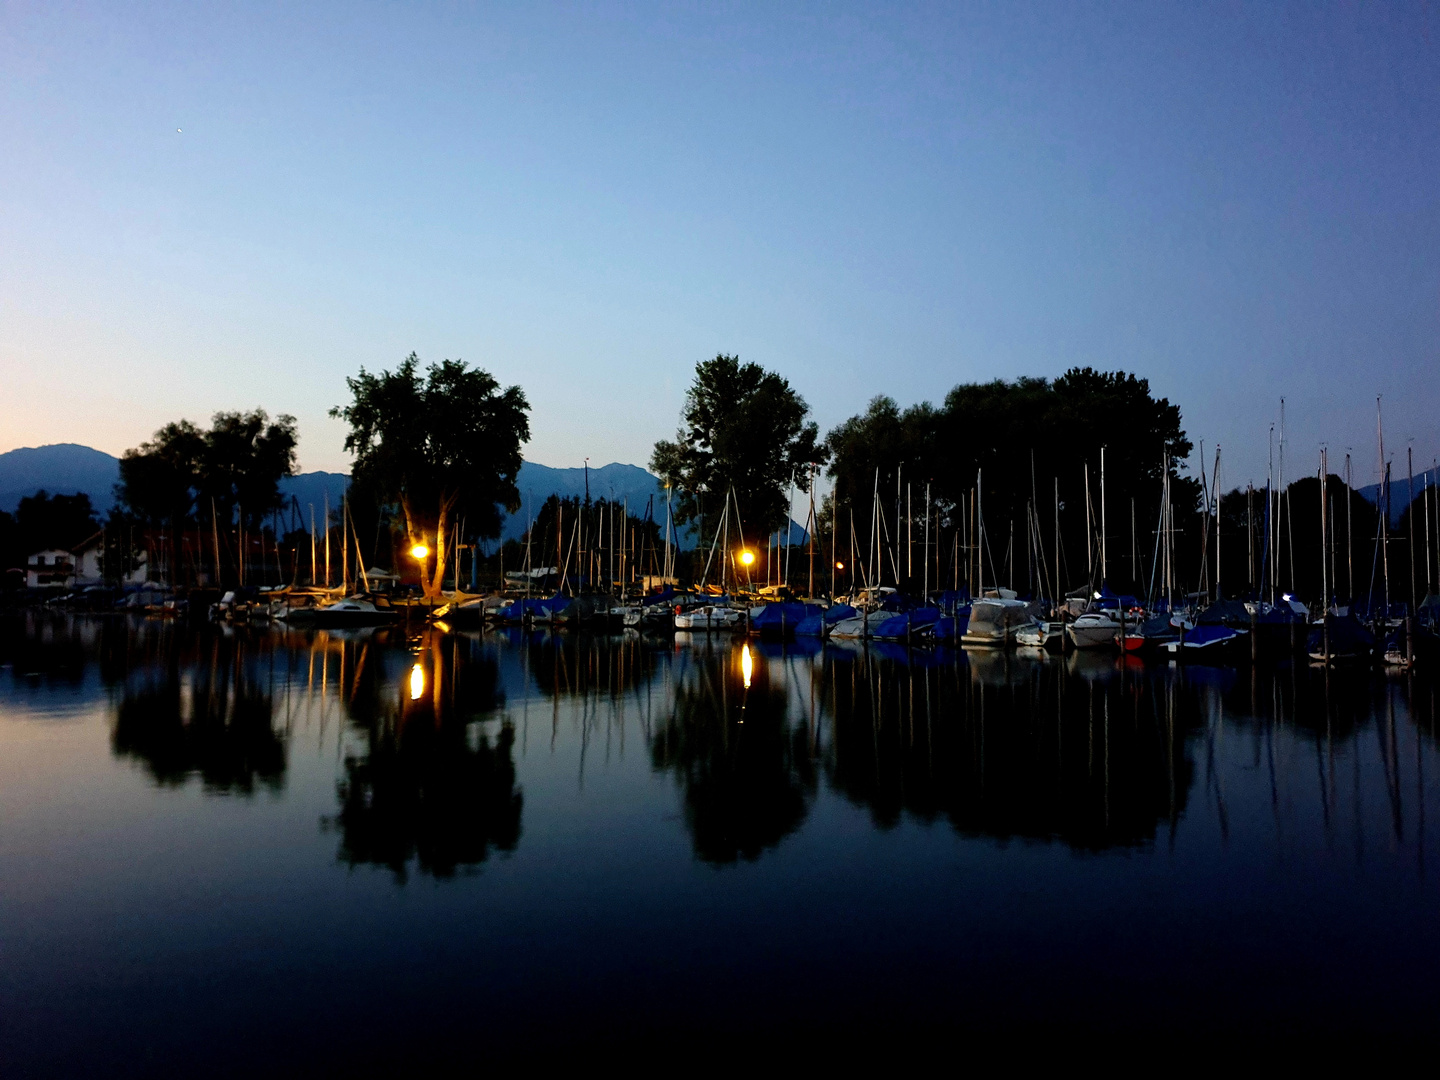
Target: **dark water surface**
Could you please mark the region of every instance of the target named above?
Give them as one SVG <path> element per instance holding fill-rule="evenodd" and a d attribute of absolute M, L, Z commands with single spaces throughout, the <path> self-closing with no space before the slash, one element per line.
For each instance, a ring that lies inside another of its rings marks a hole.
<path fill-rule="evenodd" d="M 1244 1037 L 1393 1043 L 1427 1037 L 1440 1001 L 1440 780 L 1433 683 L 1424 676 L 1322 672 L 1303 665 L 1235 671 L 1115 660 L 750 642 L 749 688 L 741 642 L 529 634 L 289 633 L 31 613 L 0 620 L 0 1069 L 4 1074 L 379 1071 L 631 1046 L 672 1050 L 677 1068 L 764 1045 L 844 1053 L 1022 1039 L 1130 1041 L 1160 1035 L 1190 1046 Z"/>

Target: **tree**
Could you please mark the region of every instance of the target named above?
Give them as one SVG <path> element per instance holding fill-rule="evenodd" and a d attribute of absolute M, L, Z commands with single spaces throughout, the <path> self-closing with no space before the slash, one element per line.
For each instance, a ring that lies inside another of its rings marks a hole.
<path fill-rule="evenodd" d="M 279 506 L 278 480 L 294 474 L 297 434 L 295 417 L 281 414 L 272 422 L 262 408 L 248 412 L 216 412 L 207 432 L 185 419 L 159 428 L 152 440 L 125 452 L 120 463 L 119 500 L 138 518 L 151 526 L 211 519 L 211 499 L 220 518 L 228 525 L 241 513 L 248 527 L 257 527 L 268 513 Z"/>
<path fill-rule="evenodd" d="M 521 504 L 515 480 L 521 465 L 521 447 L 529 438 L 528 403 L 519 385 L 503 389 L 488 372 L 451 359 L 428 367 L 422 379 L 418 356 L 413 352 L 394 370 L 371 374 L 362 367 L 358 376 L 347 379 L 351 403 L 331 409 L 331 416 L 345 420 L 351 429 L 343 446 L 355 456 L 353 482 L 377 502 L 398 505 L 411 550 L 423 545 L 431 551 L 422 565 L 422 581 L 427 600 L 439 597 L 446 567 L 449 533 L 457 515 L 464 513 L 468 535 L 489 538 L 498 536 L 501 526 L 500 506 L 513 513 Z"/>
<path fill-rule="evenodd" d="M 790 515 L 785 492 L 792 479 L 799 490 L 809 491 L 811 464 L 824 464 L 815 423 L 805 421 L 810 408 L 785 379 L 753 363 L 741 364 L 738 357 L 721 355 L 697 365 L 694 382 L 688 392 L 676 441 L 656 442 L 650 467 L 678 492 L 676 515 L 678 524 L 698 520 L 704 511 L 719 512 L 733 489 L 744 525 L 754 535 L 767 535 L 782 527 Z"/>
<path fill-rule="evenodd" d="M 963 552 L 976 535 L 969 507 L 979 474 L 983 474 L 984 577 L 1025 583 L 1027 571 L 1017 569 L 1035 535 L 1030 509 L 1044 525 L 1038 534 L 1054 567 L 1054 501 L 1058 493 L 1063 531 L 1058 580 L 1072 585 L 1098 578 L 1100 541 L 1099 455 L 1105 454 L 1109 577 L 1120 586 L 1139 584 L 1149 551 L 1160 498 L 1162 457 L 1169 454 L 1177 527 L 1195 535 L 1200 484 L 1177 473 L 1191 449 L 1176 405 L 1152 395 L 1147 380 L 1122 372 L 1102 373 L 1088 367 L 1072 369 L 1057 379 L 1025 378 L 956 385 L 938 409 L 925 402 L 902 411 L 890 398 L 875 398 L 866 413 L 851 418 L 828 433 L 829 474 L 836 479 L 835 511 L 853 511 L 861 549 L 867 547 L 877 469 L 879 475 L 881 536 L 905 534 L 893 501 L 897 481 L 929 482 L 940 528 L 961 530 L 953 551 Z M 848 522 L 837 512 L 831 519 L 848 534 Z M 1086 534 L 1087 478 L 1091 511 Z"/>
<path fill-rule="evenodd" d="M 51 497 L 43 488 L 35 494 L 21 499 L 15 516 L 16 528 L 21 545 L 27 553 L 47 549 L 70 550 L 90 537 L 100 528 L 93 511 L 88 494 L 82 493 L 71 495 L 58 494 Z"/>
<path fill-rule="evenodd" d="M 248 528 L 258 526 L 266 515 L 280 506 L 278 483 L 281 478 L 294 475 L 297 438 L 295 417 L 282 414 L 272 423 L 264 410 L 256 409 L 248 413 L 220 411 L 213 415 L 211 430 L 206 433 L 200 481 L 200 512 L 203 517 L 207 500 L 213 499 L 224 520 L 229 521 L 235 513 L 242 515 Z"/>
<path fill-rule="evenodd" d="M 153 528 L 167 522 L 181 523 L 190 520 L 206 452 L 206 435 L 189 420 L 169 423 L 157 431 L 151 440 L 124 452 L 120 462 L 120 481 L 116 489 L 117 498 L 140 520 Z"/>

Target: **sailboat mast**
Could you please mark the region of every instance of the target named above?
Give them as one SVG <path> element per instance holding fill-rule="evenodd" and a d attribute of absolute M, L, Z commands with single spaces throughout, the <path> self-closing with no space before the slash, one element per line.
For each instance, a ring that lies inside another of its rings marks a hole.
<path fill-rule="evenodd" d="M 1106 508 L 1105 475 L 1105 449 L 1102 445 L 1100 452 L 1100 525 L 1101 531 L 1100 542 L 1101 564 L 1101 578 L 1102 586 L 1108 579 Z"/>
<path fill-rule="evenodd" d="M 1409 615 L 1413 617 L 1417 603 L 1415 579 L 1414 539 L 1417 531 L 1414 526 L 1413 457 L 1413 446 L 1407 446 L 1407 507 L 1408 521 L 1406 545 L 1409 556 L 1410 584 L 1410 602 Z"/>
<path fill-rule="evenodd" d="M 925 521 L 923 534 L 924 556 L 923 595 L 928 597 L 929 591 L 929 571 L 931 500 L 930 482 L 927 480 L 925 499 Z"/>
<path fill-rule="evenodd" d="M 349 593 L 348 544 L 349 520 L 348 507 L 348 493 L 342 496 L 342 541 L 341 545 L 342 559 L 342 577 L 346 592 Z M 458 585 L 458 551 L 457 553 L 456 576 Z"/>
<path fill-rule="evenodd" d="M 1221 500 L 1220 474 L 1221 452 L 1221 446 L 1217 443 L 1212 487 L 1214 496 L 1215 514 L 1215 594 L 1217 601 L 1221 599 L 1221 524 L 1220 520 Z"/>
<path fill-rule="evenodd" d="M 977 580 L 979 587 L 978 595 L 983 597 L 983 556 L 985 540 L 983 525 L 983 487 L 981 470 L 977 470 L 976 495 L 976 525 L 977 551 Z"/>
<path fill-rule="evenodd" d="M 1345 458 L 1346 510 L 1347 542 L 1347 595 L 1349 600 L 1353 601 L 1354 594 L 1353 575 L 1353 513 L 1352 498 L 1353 494 L 1351 454 L 1347 451 Z"/>
<path fill-rule="evenodd" d="M 906 575 L 908 579 L 913 577 L 913 511 L 912 486 L 910 482 L 906 482 L 905 488 L 906 522 Z"/>

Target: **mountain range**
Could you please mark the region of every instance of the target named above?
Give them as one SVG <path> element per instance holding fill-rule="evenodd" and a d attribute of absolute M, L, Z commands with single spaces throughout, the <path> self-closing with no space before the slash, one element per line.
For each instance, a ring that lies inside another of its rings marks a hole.
<path fill-rule="evenodd" d="M 21 499 L 42 489 L 52 494 L 88 494 L 96 510 L 104 514 L 115 504 L 114 489 L 119 480 L 119 460 L 114 456 L 82 445 L 67 443 L 0 452 L 0 511 L 13 512 Z M 584 497 L 587 491 L 591 498 L 627 502 L 631 515 L 644 518 L 649 504 L 657 522 L 665 522 L 664 491 L 658 478 L 643 468 L 617 462 L 596 468 L 557 468 L 527 461 L 523 463 L 516 483 L 522 499 L 522 509 L 507 518 L 502 529 L 502 540 L 521 538 L 531 517 L 549 496 Z M 288 506 L 298 506 L 301 518 L 308 518 L 310 505 L 320 518 L 327 496 L 331 507 L 338 507 L 349 483 L 348 474 L 316 471 L 281 479 L 280 492 Z M 791 539 L 795 544 L 804 541 L 803 527 L 791 522 Z M 679 537 L 682 547 L 694 545 L 694 532 L 687 529 Z"/>

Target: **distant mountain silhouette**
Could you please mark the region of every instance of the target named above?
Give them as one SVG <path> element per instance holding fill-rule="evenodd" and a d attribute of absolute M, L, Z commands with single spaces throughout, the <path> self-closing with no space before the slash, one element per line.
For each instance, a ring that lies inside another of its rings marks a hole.
<path fill-rule="evenodd" d="M 88 494 L 94 507 L 104 513 L 114 504 L 113 489 L 119 478 L 118 458 L 72 442 L 31 448 L 21 448 L 0 454 L 0 511 L 14 512 L 21 498 L 34 494 L 42 488 L 51 494 Z"/>
<path fill-rule="evenodd" d="M 1394 474 L 1392 466 L 1390 498 L 1390 517 L 1392 526 L 1398 524 L 1410 502 L 1410 490 L 1406 475 L 1402 475 L 1397 478 Z M 1374 505 L 1379 506 L 1381 485 L 1379 483 L 1355 488 L 1357 493 Z M 1418 474 L 1414 479 L 1414 495 L 1416 499 L 1422 499 L 1425 486 L 1424 478 Z"/>
<path fill-rule="evenodd" d="M 98 512 L 105 513 L 114 505 L 114 488 L 120 477 L 117 457 L 77 444 L 54 444 L 0 453 L 0 510 L 13 512 L 21 499 L 42 489 L 53 494 L 87 493 Z M 664 490 L 658 478 L 640 466 L 613 463 L 588 470 L 589 497 L 627 503 L 630 514 L 644 518 L 648 504 L 662 529 L 665 518 Z M 531 517 L 552 493 L 565 498 L 586 496 L 586 468 L 557 468 L 525 461 L 516 482 L 523 502 L 521 510 L 504 521 L 502 540 L 522 538 Z M 338 508 L 349 483 L 348 474 L 317 471 L 282 479 L 279 490 L 288 510 L 298 506 L 300 518 L 308 521 L 309 507 L 314 505 L 317 521 L 321 520 L 327 492 L 331 509 Z M 805 541 L 803 527 L 792 522 L 790 530 L 793 544 Z M 680 533 L 681 546 L 690 547 L 696 542 L 692 528 Z"/>
<path fill-rule="evenodd" d="M 320 471 L 316 471 L 280 479 L 279 491 L 285 507 L 282 513 L 282 530 L 290 527 L 289 520 L 284 518 L 284 511 L 298 509 L 297 526 L 303 528 L 309 519 L 309 510 L 313 505 L 316 523 L 323 523 L 326 502 L 328 494 L 328 504 L 332 511 L 338 510 L 349 485 L 349 474 Z"/>

